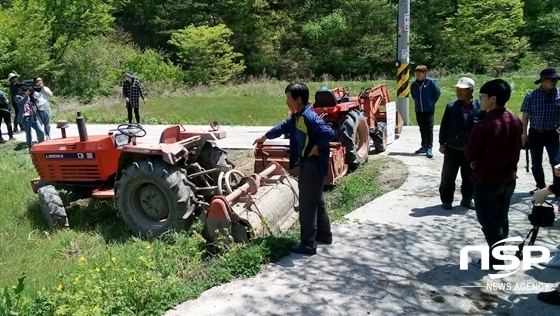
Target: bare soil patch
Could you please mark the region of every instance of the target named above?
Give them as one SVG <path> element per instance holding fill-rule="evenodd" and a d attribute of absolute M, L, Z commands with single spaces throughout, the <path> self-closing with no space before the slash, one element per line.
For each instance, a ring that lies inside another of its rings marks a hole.
<path fill-rule="evenodd" d="M 254 173 L 254 156 L 252 150 L 226 150 L 229 159 L 235 166 L 235 168 L 246 175 L 250 175 Z"/>
<path fill-rule="evenodd" d="M 408 175 L 408 170 L 405 164 L 401 161 L 397 159 L 389 157 L 385 155 L 370 155 L 369 158 L 371 160 L 381 160 L 383 167 L 379 169 L 379 173 L 376 179 L 377 184 L 378 184 L 382 194 L 389 192 L 398 188 L 403 184 L 406 179 Z"/>

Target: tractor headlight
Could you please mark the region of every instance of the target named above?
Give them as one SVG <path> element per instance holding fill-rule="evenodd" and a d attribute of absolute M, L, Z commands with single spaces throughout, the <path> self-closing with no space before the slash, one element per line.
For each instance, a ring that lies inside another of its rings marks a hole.
<path fill-rule="evenodd" d="M 129 140 L 129 138 L 127 135 L 121 134 L 116 134 L 115 137 L 115 142 L 118 148 L 124 145 L 128 144 Z"/>

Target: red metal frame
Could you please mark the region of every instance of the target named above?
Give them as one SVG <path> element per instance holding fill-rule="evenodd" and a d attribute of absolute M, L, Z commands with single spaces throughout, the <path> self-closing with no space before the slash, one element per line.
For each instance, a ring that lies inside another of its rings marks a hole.
<path fill-rule="evenodd" d="M 33 190 L 36 194 L 39 181 L 51 183 L 76 184 L 99 184 L 99 188 L 93 191 L 92 197 L 101 198 L 110 198 L 114 197 L 113 184 L 108 182 L 117 174 L 120 157 L 122 153 L 128 153 L 163 156 L 166 161 L 173 163 L 187 153 L 185 146 L 192 142 L 197 142 L 201 139 L 220 139 L 226 136 L 226 131 L 187 131 L 179 125 L 167 127 L 161 134 L 160 143 L 154 144 L 137 143 L 134 137 L 131 144 L 117 148 L 111 135 L 90 135 L 86 141 L 80 141 L 80 137 L 66 137 L 63 129 L 63 138 L 53 139 L 34 145 L 30 151 L 31 158 L 39 177 L 30 181 Z"/>

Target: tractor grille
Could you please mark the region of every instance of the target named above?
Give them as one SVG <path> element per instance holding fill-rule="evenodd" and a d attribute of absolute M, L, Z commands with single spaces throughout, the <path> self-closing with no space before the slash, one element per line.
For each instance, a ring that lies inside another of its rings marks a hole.
<path fill-rule="evenodd" d="M 42 178 L 53 179 L 60 179 L 62 180 L 67 179 L 87 181 L 90 180 L 99 180 L 101 176 L 99 169 L 97 165 L 50 165 L 42 170 L 45 174 L 44 175 L 42 171 L 40 175 Z"/>

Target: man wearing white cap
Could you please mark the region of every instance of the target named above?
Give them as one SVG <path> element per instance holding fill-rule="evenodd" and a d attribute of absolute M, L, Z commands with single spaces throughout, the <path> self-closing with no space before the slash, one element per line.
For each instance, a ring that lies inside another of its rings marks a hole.
<path fill-rule="evenodd" d="M 451 210 L 455 191 L 455 181 L 460 168 L 462 181 L 461 189 L 462 199 L 460 203 L 461 206 L 474 210 L 476 205 L 472 202 L 473 196 L 473 184 L 471 179 L 472 171 L 470 164 L 466 159 L 464 152 L 470 133 L 474 125 L 481 120 L 485 112 L 481 110 L 479 100 L 473 98 L 473 92 L 475 87 L 475 83 L 473 79 L 466 77 L 461 77 L 455 86 L 456 88 L 457 99 L 448 103 L 445 109 L 440 128 L 439 137 L 440 146 L 439 150 L 444 156 L 444 161 L 442 169 L 440 187 L 439 185 L 440 198 L 444 209 Z"/>
<path fill-rule="evenodd" d="M 15 85 L 18 81 L 19 77 L 15 72 L 11 72 L 8 76 L 8 79 L 10 83 L 9 89 L 10 93 L 11 103 L 14 109 L 13 132 L 14 133 L 18 133 L 23 130 L 23 125 L 19 124 L 17 118 L 19 111 L 19 109 L 15 101 L 15 97 L 18 93 L 19 88 Z M 18 128 L 21 127 L 21 130 Z"/>

